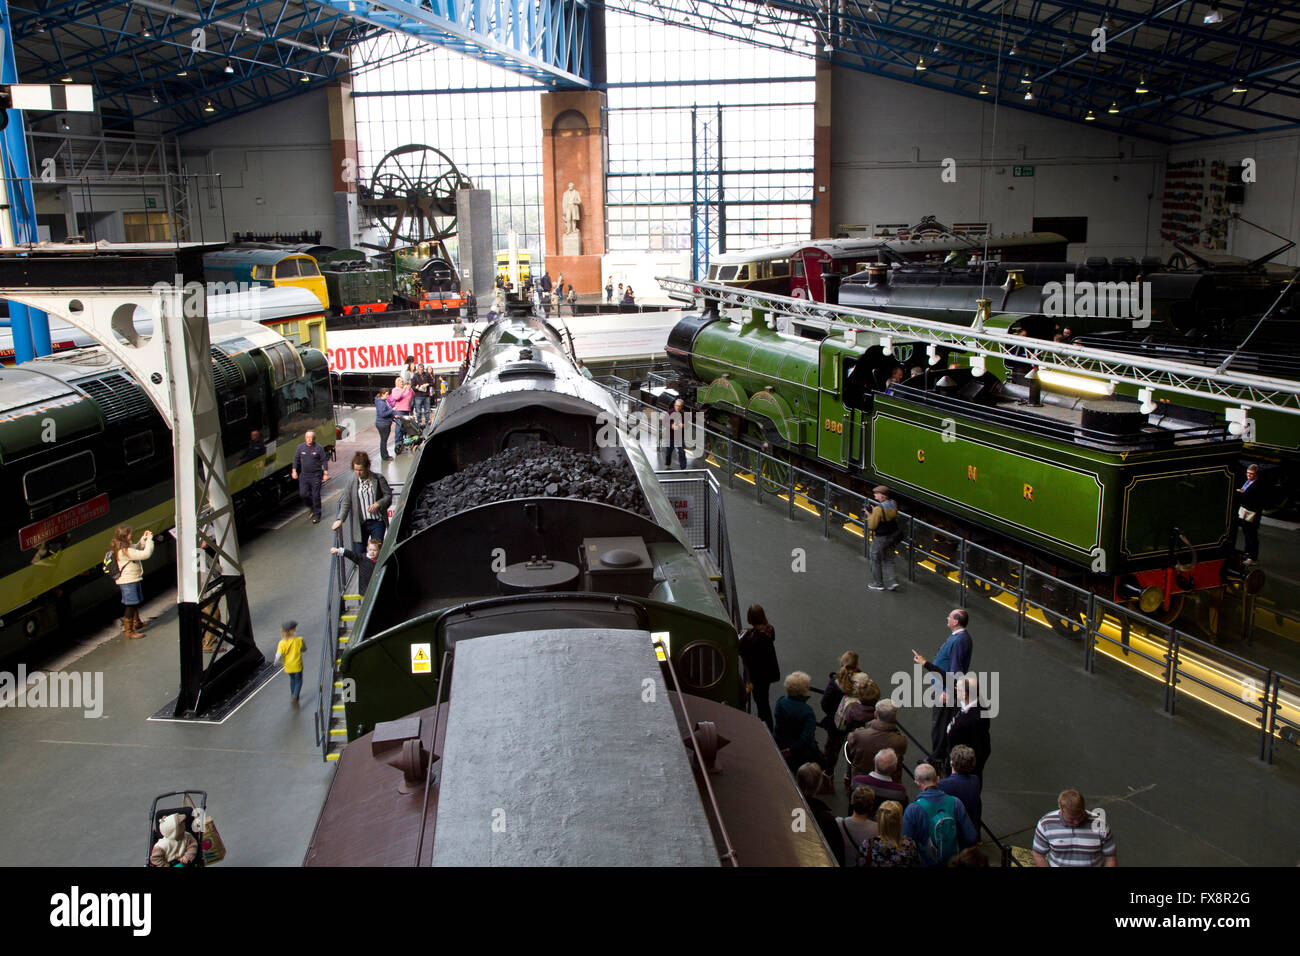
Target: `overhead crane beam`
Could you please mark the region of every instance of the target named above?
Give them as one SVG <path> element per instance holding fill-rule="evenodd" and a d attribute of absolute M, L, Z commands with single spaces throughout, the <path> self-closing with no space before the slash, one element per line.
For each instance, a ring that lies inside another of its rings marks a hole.
<path fill-rule="evenodd" d="M 757 310 L 791 317 L 803 325 L 832 333 L 865 332 L 887 338 L 1022 363 L 1029 362 L 1042 368 L 1082 374 L 1092 378 L 1165 393 L 1215 399 L 1227 406 L 1263 409 L 1300 416 L 1300 382 L 1176 361 L 1027 338 L 984 328 L 977 317 L 969 327 L 906 317 L 880 311 L 825 304 L 768 293 L 743 290 L 713 282 L 664 277 L 656 279 L 665 290 L 709 307 Z"/>
<path fill-rule="evenodd" d="M 590 88 L 592 84 L 590 21 L 591 8 L 587 0 L 425 0 L 422 4 L 403 0 L 321 0 L 320 6 L 331 8 L 353 19 L 455 50 L 555 88 Z"/>

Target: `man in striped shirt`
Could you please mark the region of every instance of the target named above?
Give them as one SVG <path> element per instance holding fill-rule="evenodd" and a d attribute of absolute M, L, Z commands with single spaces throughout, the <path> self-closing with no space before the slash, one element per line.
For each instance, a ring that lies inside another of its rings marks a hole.
<path fill-rule="evenodd" d="M 1058 810 L 1047 814 L 1040 819 L 1036 828 L 1032 849 L 1035 865 L 1039 867 L 1114 867 L 1118 865 L 1114 837 L 1106 825 L 1104 810 L 1087 811 L 1084 797 L 1079 791 L 1071 789 L 1062 792 L 1058 799 Z"/>

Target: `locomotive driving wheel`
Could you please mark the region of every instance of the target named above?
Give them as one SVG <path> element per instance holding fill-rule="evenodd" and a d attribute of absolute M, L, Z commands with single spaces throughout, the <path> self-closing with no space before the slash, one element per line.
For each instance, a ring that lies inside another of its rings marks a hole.
<path fill-rule="evenodd" d="M 761 460 L 759 477 L 763 491 L 774 494 L 782 493 L 787 490 L 790 472 L 788 453 L 767 443 L 762 450 L 764 454 Z"/>
<path fill-rule="evenodd" d="M 388 248 L 393 250 L 398 244 L 413 245 L 426 241 L 443 241 L 457 233 L 456 191 L 472 186 L 445 154 L 435 148 L 418 144 L 409 144 L 390 151 L 377 165 L 369 185 L 362 188 L 359 203 L 389 235 Z"/>

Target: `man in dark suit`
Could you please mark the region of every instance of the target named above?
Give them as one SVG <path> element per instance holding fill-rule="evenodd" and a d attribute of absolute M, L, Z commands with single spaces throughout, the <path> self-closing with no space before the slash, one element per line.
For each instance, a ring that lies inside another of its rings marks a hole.
<path fill-rule="evenodd" d="M 315 439 L 315 432 L 309 430 L 304 435 L 305 441 L 299 445 L 294 457 L 291 473 L 291 477 L 299 482 L 299 496 L 312 514 L 312 524 L 319 523 L 321 518 L 321 490 L 324 482 L 328 481 L 329 477 L 327 452 Z"/>
<path fill-rule="evenodd" d="M 1239 490 L 1237 519 L 1244 536 L 1245 564 L 1252 565 L 1258 561 L 1259 547 L 1259 531 L 1264 503 L 1264 488 L 1259 479 L 1259 465 L 1252 464 L 1247 467 L 1245 483 Z"/>
<path fill-rule="evenodd" d="M 990 719 L 984 715 L 979 699 L 978 679 L 976 675 L 970 674 L 957 681 L 956 688 L 958 707 L 947 727 L 947 752 L 951 753 L 953 747 L 963 743 L 973 749 L 975 756 L 974 774 L 982 779 L 984 766 L 991 752 Z"/>

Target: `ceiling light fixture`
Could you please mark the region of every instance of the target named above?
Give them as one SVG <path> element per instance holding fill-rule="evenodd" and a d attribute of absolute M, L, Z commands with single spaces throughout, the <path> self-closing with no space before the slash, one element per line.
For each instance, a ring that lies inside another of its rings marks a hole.
<path fill-rule="evenodd" d="M 1223 15 L 1216 0 L 1210 4 L 1210 10 L 1203 16 L 1203 23 L 1209 25 L 1222 23 L 1223 19 Z"/>
<path fill-rule="evenodd" d="M 61 78 L 61 82 L 68 84 L 73 83 L 73 78 L 70 73 Z"/>
<path fill-rule="evenodd" d="M 1249 91 L 1248 90 L 1244 83 L 1243 79 L 1239 78 L 1234 84 L 1232 90 L 1233 94 L 1243 94 Z"/>
<path fill-rule="evenodd" d="M 828 42 L 823 47 L 823 53 L 829 54 L 833 52 L 834 48 L 832 44 Z"/>
<path fill-rule="evenodd" d="M 319 51 L 322 53 L 330 53 L 330 46 L 327 40 L 322 40 L 319 44 Z"/>
<path fill-rule="evenodd" d="M 1024 97 L 1025 101 L 1032 101 L 1034 98 L 1032 90 L 1032 86 L 1025 91 Z"/>
<path fill-rule="evenodd" d="M 921 72 L 925 71 L 927 68 L 924 61 L 924 57 L 918 57 L 918 59 L 915 67 L 916 71 Z"/>
<path fill-rule="evenodd" d="M 942 46 L 941 42 L 937 41 L 935 42 L 932 52 L 936 54 L 942 53 Z"/>
<path fill-rule="evenodd" d="M 1008 55 L 1011 56 L 1016 56 L 1018 52 L 1017 47 L 1017 43 L 1013 39 Z"/>
<path fill-rule="evenodd" d="M 1110 114 L 1117 114 L 1120 112 L 1117 104 L 1114 100 L 1107 111 Z"/>
<path fill-rule="evenodd" d="M 1137 85 L 1135 88 L 1135 92 L 1139 94 L 1144 94 L 1149 92 L 1149 90 L 1146 83 L 1144 74 L 1141 74 Z"/>
<path fill-rule="evenodd" d="M 207 113 L 213 113 L 217 110 L 211 100 L 208 100 L 202 110 Z"/>
<path fill-rule="evenodd" d="M 302 72 L 299 79 L 301 83 L 309 83 L 309 77 L 307 73 Z"/>
<path fill-rule="evenodd" d="M 159 104 L 160 100 L 156 91 L 152 91 L 152 100 L 153 104 Z"/>
<path fill-rule="evenodd" d="M 248 18 L 247 14 L 244 14 L 241 20 L 240 27 L 240 33 L 248 33 L 249 31 Z"/>
<path fill-rule="evenodd" d="M 982 83 L 978 92 L 978 95 L 989 95 L 990 93 L 986 85 Z"/>
<path fill-rule="evenodd" d="M 183 78 L 188 76 L 188 70 L 183 69 L 179 71 L 175 74 L 179 77 Z"/>
<path fill-rule="evenodd" d="M 1023 85 L 1029 85 L 1031 81 L 1027 66 L 1024 70 L 1020 79 L 1020 83 Z"/>
<path fill-rule="evenodd" d="M 1085 121 L 1095 121 L 1096 117 L 1094 111 L 1091 109 L 1089 109 L 1086 114 L 1084 118 Z"/>
<path fill-rule="evenodd" d="M 143 29 L 141 35 L 144 38 L 151 38 L 153 35 L 149 27 L 146 25 Z"/>
<path fill-rule="evenodd" d="M 70 126 L 66 118 L 61 118 L 60 123 L 61 129 L 64 131 L 70 131 Z"/>
<path fill-rule="evenodd" d="M 229 74 L 235 73 L 235 70 L 230 60 L 227 60 L 224 69 L 224 73 Z"/>

